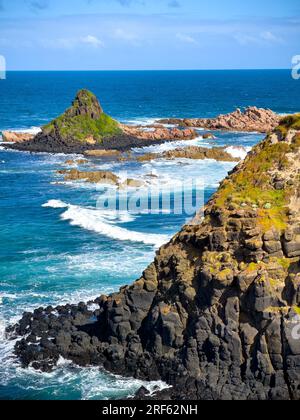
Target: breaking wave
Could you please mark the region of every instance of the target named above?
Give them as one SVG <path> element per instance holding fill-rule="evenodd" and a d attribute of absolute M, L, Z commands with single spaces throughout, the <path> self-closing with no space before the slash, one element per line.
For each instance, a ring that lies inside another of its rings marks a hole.
<path fill-rule="evenodd" d="M 143 243 L 147 245 L 153 245 L 158 248 L 170 239 L 167 235 L 143 233 L 129 230 L 116 225 L 118 223 L 126 223 L 133 220 L 133 216 L 132 216 L 126 212 L 122 213 L 115 212 L 107 212 L 96 209 L 87 208 L 65 203 L 59 200 L 51 200 L 43 205 L 43 207 L 62 208 L 67 209 L 61 216 L 61 220 L 69 221 L 72 226 L 78 226 L 89 231 L 92 231 L 116 240 L 122 241 L 126 241 Z"/>

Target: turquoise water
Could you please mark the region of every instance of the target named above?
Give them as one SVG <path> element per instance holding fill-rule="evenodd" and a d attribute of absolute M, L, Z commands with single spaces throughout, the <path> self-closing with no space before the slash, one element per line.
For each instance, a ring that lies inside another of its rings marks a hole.
<path fill-rule="evenodd" d="M 75 156 L 35 154 L 7 151 L 0 148 L 0 214 L 1 220 L 0 243 L 0 399 L 93 399 L 118 398 L 132 394 L 142 383 L 138 381 L 114 377 L 96 368 L 81 369 L 63 360 L 53 374 L 41 374 L 30 369 L 22 370 L 12 355 L 13 342 L 9 342 L 4 335 L 5 327 L 19 318 L 23 311 L 50 304 L 85 301 L 95 298 L 103 293 L 110 293 L 138 278 L 143 270 L 152 260 L 158 246 L 168 240 L 186 220 L 187 215 L 147 214 L 120 215 L 95 209 L 97 201 L 104 193 L 114 193 L 94 185 L 67 183 L 55 172 L 65 167 L 64 161 Z M 287 71 L 272 72 L 189 72 L 19 73 L 9 73 L 7 81 L 0 81 L 0 129 L 30 129 L 40 126 L 64 110 L 78 89 L 86 87 L 94 91 L 100 99 L 104 108 L 116 118 L 126 122 L 140 121 L 145 123 L 155 118 L 168 117 L 200 117 L 230 111 L 237 106 L 255 105 L 269 107 L 280 113 L 299 111 L 300 84 L 291 79 Z M 152 187 L 160 186 L 162 195 L 166 194 L 169 187 L 179 188 L 182 181 L 203 180 L 203 202 L 208 199 L 234 164 L 209 161 L 160 161 L 142 163 L 91 162 L 89 167 L 111 170 L 121 177 L 141 179 Z M 259 134 L 216 133 L 216 140 L 203 140 L 199 130 L 199 138 L 193 141 L 147 148 L 143 151 L 156 151 L 189 144 L 231 146 L 231 152 L 242 154 L 262 138 Z M 241 151 L 238 146 L 246 148 Z"/>

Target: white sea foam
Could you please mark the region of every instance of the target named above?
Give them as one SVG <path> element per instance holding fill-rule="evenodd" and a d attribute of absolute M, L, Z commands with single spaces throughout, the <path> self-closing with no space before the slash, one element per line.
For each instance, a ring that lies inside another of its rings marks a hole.
<path fill-rule="evenodd" d="M 207 143 L 203 143 L 203 138 L 204 137 L 200 136 L 192 140 L 188 140 L 172 141 L 163 143 L 158 145 L 153 144 L 155 145 L 148 146 L 141 148 L 137 148 L 133 149 L 133 152 L 140 154 L 141 153 L 161 153 L 179 148 L 182 148 L 190 146 L 199 146 L 197 145 L 205 146 L 209 146 L 209 144 Z"/>
<path fill-rule="evenodd" d="M 40 127 L 32 126 L 34 127 L 23 129 L 17 129 L 9 130 L 17 133 L 23 133 L 35 135 L 41 132 L 42 131 Z"/>
<path fill-rule="evenodd" d="M 68 204 L 65 203 L 60 200 L 49 200 L 48 202 L 42 205 L 42 207 L 47 208 L 64 208 L 68 207 Z"/>
<path fill-rule="evenodd" d="M 158 120 L 155 118 L 138 118 L 140 119 L 136 119 L 126 120 L 124 123 L 128 125 L 146 126 L 156 124 L 154 123 Z"/>
<path fill-rule="evenodd" d="M 68 209 L 61 215 L 61 219 L 64 220 L 69 221 L 72 226 L 78 226 L 90 231 L 92 231 L 111 238 L 117 240 L 143 243 L 147 245 L 153 245 L 158 248 L 169 240 L 168 235 L 152 234 L 132 231 L 115 225 L 119 222 L 124 223 L 124 217 L 130 217 L 127 215 L 123 215 L 116 212 L 115 214 L 111 212 L 110 213 L 96 209 L 87 208 L 64 203 L 58 200 L 52 200 L 49 202 L 44 204 L 43 207 L 66 208 Z"/>
<path fill-rule="evenodd" d="M 56 399 L 64 396 L 67 390 L 78 393 L 81 400 L 103 399 L 101 400 L 111 399 L 113 396 L 119 398 L 133 396 L 138 389 L 143 386 L 152 394 L 156 391 L 165 389 L 170 387 L 166 383 L 159 381 L 148 382 L 130 378 L 126 378 L 108 373 L 98 367 L 79 367 L 69 360 L 60 357 L 56 366 L 53 371 L 47 373 L 35 370 L 31 365 L 28 369 L 23 369 L 13 352 L 17 340 L 9 340 L 5 333 L 8 323 L 4 319 L 0 318 L 0 387 L 6 387 L 13 386 L 16 382 L 23 395 L 27 393 L 31 395 L 33 391 L 37 395 L 46 391 L 51 398 Z M 17 316 L 10 320 L 11 325 L 19 320 Z"/>
<path fill-rule="evenodd" d="M 225 151 L 232 155 L 235 158 L 240 158 L 241 160 L 245 159 L 245 158 L 251 149 L 251 147 L 235 146 L 230 146 L 225 149 Z"/>
<path fill-rule="evenodd" d="M 41 128 L 40 127 L 32 126 L 34 127 L 26 128 L 19 128 L 15 129 L 1 130 L 0 131 L 8 131 L 18 133 L 30 134 L 35 135 L 41 132 Z M 1 137 L 2 139 L 2 136 Z"/>

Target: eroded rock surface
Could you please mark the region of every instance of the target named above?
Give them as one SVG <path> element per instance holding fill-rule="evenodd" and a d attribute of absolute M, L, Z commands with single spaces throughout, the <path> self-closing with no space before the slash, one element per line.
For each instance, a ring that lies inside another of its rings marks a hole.
<path fill-rule="evenodd" d="M 61 356 L 83 366 L 96 365 L 118 374 L 149 380 L 162 379 L 174 387 L 159 394 L 155 398 L 218 400 L 230 399 L 271 400 L 300 400 L 300 344 L 299 335 L 300 293 L 300 190 L 299 185 L 300 139 L 299 131 L 290 136 L 289 123 L 285 122 L 286 134 L 282 135 L 282 128 L 269 136 L 248 155 L 223 182 L 203 211 L 158 251 L 155 259 L 136 282 L 109 296 L 102 296 L 93 303 L 97 308 L 84 304 L 44 308 L 37 309 L 34 313 L 25 313 L 19 323 L 7 331 L 14 337 L 20 337 L 14 350 L 25 367 L 30 366 L 47 371 L 51 370 Z"/>
<path fill-rule="evenodd" d="M 205 119 L 167 119 L 158 121 L 159 123 L 168 124 L 173 124 L 185 127 L 199 127 L 211 130 L 219 130 L 255 132 L 259 132 L 266 133 L 276 128 L 280 120 L 280 116 L 268 109 L 263 109 L 255 107 L 250 107 L 242 111 L 239 109 L 229 114 L 219 116 L 215 118 Z"/>
<path fill-rule="evenodd" d="M 175 128 L 155 127 L 154 125 L 153 129 L 147 130 L 147 128 L 143 127 L 130 126 L 122 125 L 122 128 L 125 133 L 129 135 L 137 138 L 143 140 L 155 141 L 158 140 L 190 140 L 198 137 L 197 132 L 193 129 L 188 128 L 184 129 Z"/>
<path fill-rule="evenodd" d="M 178 148 L 174 150 L 170 150 L 162 153 L 148 153 L 137 158 L 140 162 L 152 160 L 161 158 L 168 159 L 173 159 L 180 158 L 200 160 L 209 159 L 213 159 L 218 161 L 233 162 L 237 162 L 241 159 L 234 157 L 226 151 L 224 147 L 207 148 L 203 147 L 195 146 L 189 146 L 185 148 Z"/>
<path fill-rule="evenodd" d="M 34 137 L 34 135 L 29 133 L 23 133 L 8 131 L 4 131 L 3 130 L 2 135 L 3 142 L 14 143 L 20 143 L 32 140 Z"/>
<path fill-rule="evenodd" d="M 56 172 L 60 175 L 64 175 L 64 181 L 81 181 L 89 183 L 104 184 L 109 184 L 118 186 L 120 188 L 124 188 L 128 187 L 137 188 L 141 187 L 145 184 L 142 181 L 133 179 L 127 179 L 123 181 L 116 175 L 112 172 L 108 171 L 81 171 L 77 169 L 65 170 L 64 169 Z"/>

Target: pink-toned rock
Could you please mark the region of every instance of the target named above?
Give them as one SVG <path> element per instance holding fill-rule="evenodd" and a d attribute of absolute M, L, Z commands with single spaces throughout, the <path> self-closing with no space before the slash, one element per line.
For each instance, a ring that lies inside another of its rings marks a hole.
<path fill-rule="evenodd" d="M 211 130 L 224 130 L 228 131 L 253 132 L 258 132 L 265 133 L 274 130 L 278 125 L 281 118 L 280 116 L 269 109 L 265 109 L 254 107 L 250 107 L 242 111 L 239 109 L 229 114 L 219 116 L 215 118 L 207 119 L 174 119 L 160 120 L 159 123 L 166 124 L 176 124 L 185 127 L 199 127 Z"/>
<path fill-rule="evenodd" d="M 4 142 L 15 143 L 20 143 L 32 140 L 34 137 L 34 135 L 33 134 L 25 133 L 19 133 L 8 131 L 3 131 L 2 133 L 2 137 Z"/>
<path fill-rule="evenodd" d="M 125 133 L 129 135 L 133 136 L 142 140 L 155 140 L 159 141 L 164 140 L 187 140 L 196 138 L 197 134 L 195 130 L 188 128 L 184 129 L 174 128 L 166 128 L 162 126 L 153 126 L 151 130 L 144 127 L 136 126 L 125 126 L 125 124 L 122 128 Z"/>

